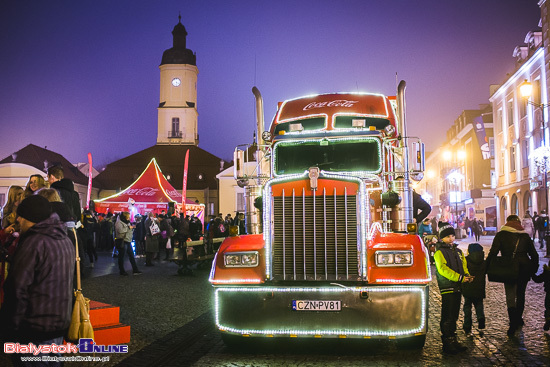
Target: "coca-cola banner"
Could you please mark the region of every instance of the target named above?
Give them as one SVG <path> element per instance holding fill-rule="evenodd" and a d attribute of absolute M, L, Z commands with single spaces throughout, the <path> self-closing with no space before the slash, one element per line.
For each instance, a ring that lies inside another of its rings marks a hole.
<path fill-rule="evenodd" d="M 490 159 L 490 152 L 489 143 L 487 138 L 483 121 L 482 116 L 477 116 L 479 117 L 474 118 L 472 123 L 477 137 L 478 142 L 480 146 L 481 153 L 483 160 Z"/>
<path fill-rule="evenodd" d="M 286 101 L 281 107 L 278 112 L 278 121 L 281 122 L 292 119 L 300 119 L 312 116 L 317 116 L 339 114 L 387 118 L 391 117 L 389 113 L 391 107 L 384 96 L 376 94 L 363 94 L 343 93 L 341 94 L 331 94 L 317 95 L 312 97 Z"/>

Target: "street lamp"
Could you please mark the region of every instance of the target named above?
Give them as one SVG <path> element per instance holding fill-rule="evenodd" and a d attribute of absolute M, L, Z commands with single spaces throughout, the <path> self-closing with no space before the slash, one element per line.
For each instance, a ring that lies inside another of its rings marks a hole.
<path fill-rule="evenodd" d="M 449 193 L 449 200 L 451 204 L 454 200 L 455 206 L 455 225 L 458 230 L 458 219 L 459 215 L 458 212 L 459 192 L 461 192 L 460 187 L 460 183 L 464 176 L 459 170 L 459 160 L 463 161 L 466 157 L 466 153 L 462 150 L 458 150 L 454 152 L 448 150 L 443 152 L 443 159 L 446 161 L 451 162 L 454 167 L 453 168 L 452 172 L 448 174 L 446 178 L 452 185 L 455 189 L 454 194 Z"/>
<path fill-rule="evenodd" d="M 541 117 L 542 141 L 542 145 L 534 150 L 533 151 L 529 158 L 534 160 L 539 172 L 543 173 L 544 179 L 543 185 L 545 202 L 544 206 L 546 214 L 548 215 L 548 180 L 547 173 L 550 167 L 550 149 L 546 144 L 546 121 L 542 112 Z M 524 98 L 527 103 L 539 108 L 544 109 L 550 105 L 544 104 L 533 102 L 530 98 L 533 94 L 533 84 L 525 80 L 519 87 L 521 96 Z M 550 257 L 550 251 L 548 247 L 548 242 L 546 239 L 548 236 L 548 229 L 547 227 L 545 232 L 546 248 L 546 257 Z"/>
<path fill-rule="evenodd" d="M 458 229 L 458 204 L 459 200 L 460 184 L 461 181 L 464 177 L 465 176 L 456 170 L 447 175 L 447 178 L 453 185 L 455 187 L 454 198 L 451 199 L 451 203 L 454 199 L 455 205 L 455 221 L 457 229 Z"/>

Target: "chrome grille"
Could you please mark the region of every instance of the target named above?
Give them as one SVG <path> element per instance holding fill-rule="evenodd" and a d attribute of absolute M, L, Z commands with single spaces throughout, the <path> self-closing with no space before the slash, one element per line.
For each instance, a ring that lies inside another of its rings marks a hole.
<path fill-rule="evenodd" d="M 298 193 L 293 192 L 287 193 L 283 189 L 282 196 L 273 197 L 273 218 L 274 224 L 273 233 L 273 280 L 316 281 L 359 280 L 357 238 L 357 197 L 353 195 L 336 195 L 336 190 L 331 194 L 323 190 L 322 195 L 306 195 L 304 190 Z"/>

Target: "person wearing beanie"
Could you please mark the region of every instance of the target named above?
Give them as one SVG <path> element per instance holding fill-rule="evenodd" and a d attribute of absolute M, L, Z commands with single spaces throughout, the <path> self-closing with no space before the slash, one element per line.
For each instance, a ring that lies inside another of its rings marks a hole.
<path fill-rule="evenodd" d="M 71 319 L 73 296 L 73 277 L 75 269 L 75 248 L 67 235 L 64 225 L 57 214 L 52 212 L 51 206 L 47 199 L 41 196 L 33 195 L 23 200 L 17 210 L 17 219 L 21 228 L 21 234 L 4 287 L 5 299 L 0 312 L 0 331 L 2 339 L 27 344 L 42 345 L 63 344 L 63 336 L 67 333 Z M 21 354 L 13 354 L 14 366 L 21 363 Z"/>
<path fill-rule="evenodd" d="M 51 206 L 48 200 L 41 196 L 34 195 L 28 197 L 20 203 L 17 209 L 17 221 L 20 225 L 21 230 L 21 234 L 25 233 L 29 229 L 37 223 L 41 222 L 49 218 L 52 212 Z"/>
<path fill-rule="evenodd" d="M 486 271 L 483 247 L 478 243 L 471 243 L 468 247 L 468 254 L 466 257 L 468 271 L 475 279 L 470 283 L 462 283 L 462 292 L 464 299 L 464 303 L 463 307 L 464 317 L 463 328 L 466 335 L 471 335 L 472 327 L 472 305 L 474 306 L 478 323 L 479 334 L 482 335 L 486 324 L 483 301 L 486 296 Z"/>
<path fill-rule="evenodd" d="M 443 352 L 450 354 L 456 354 L 465 351 L 467 348 L 458 342 L 456 335 L 456 325 L 459 315 L 461 303 L 461 284 L 467 282 L 472 282 L 474 278 L 469 274 L 466 262 L 462 252 L 455 242 L 455 230 L 448 222 L 440 222 L 438 226 L 439 230 L 439 241 L 436 245 L 436 250 L 434 257 L 437 271 L 436 275 L 442 301 L 440 327 L 443 346 Z"/>
<path fill-rule="evenodd" d="M 522 326 L 524 322 L 522 317 L 525 304 L 525 294 L 528 282 L 537 271 L 539 266 L 539 256 L 530 235 L 525 232 L 521 224 L 521 219 L 516 215 L 511 215 L 507 217 L 506 222 L 495 236 L 493 240 L 492 245 L 486 260 L 488 269 L 492 259 L 500 253 L 503 258 L 513 258 L 518 263 L 519 269 L 518 279 L 514 282 L 504 283 L 509 322 L 508 336 L 513 336 L 518 328 Z"/>

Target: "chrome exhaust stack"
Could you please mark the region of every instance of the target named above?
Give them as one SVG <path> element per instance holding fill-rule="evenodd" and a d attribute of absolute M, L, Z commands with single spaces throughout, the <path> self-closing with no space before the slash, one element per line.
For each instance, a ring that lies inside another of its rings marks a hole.
<path fill-rule="evenodd" d="M 399 84 L 397 93 L 398 109 L 398 123 L 397 125 L 399 137 L 399 147 L 401 152 L 402 166 L 402 172 L 396 171 L 391 184 L 391 189 L 397 193 L 401 199 L 400 203 L 393 208 L 392 219 L 393 229 L 397 232 L 407 232 L 407 224 L 414 222 L 412 189 L 410 183 L 409 162 L 408 137 L 406 127 L 406 111 L 405 96 L 406 82 L 402 80 Z"/>

